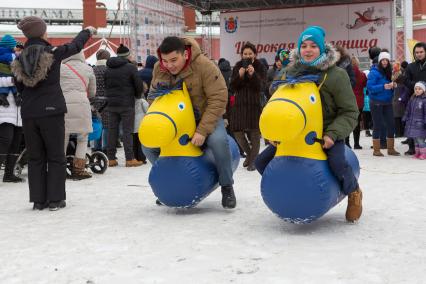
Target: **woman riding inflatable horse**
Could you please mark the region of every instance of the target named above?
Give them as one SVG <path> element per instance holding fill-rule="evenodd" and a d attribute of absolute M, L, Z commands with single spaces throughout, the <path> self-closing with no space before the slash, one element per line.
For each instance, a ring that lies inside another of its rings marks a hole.
<path fill-rule="evenodd" d="M 348 196 L 348 205 L 346 213 L 346 217 L 347 221 L 352 222 L 357 221 L 360 217 L 362 213 L 362 193 L 357 180 L 352 169 L 349 165 L 345 157 L 345 149 L 344 138 L 348 136 L 357 124 L 358 111 L 355 98 L 351 86 L 349 79 L 345 71 L 335 65 L 338 59 L 335 51 L 333 47 L 325 43 L 325 32 L 320 26 L 311 26 L 304 31 L 300 36 L 298 42 L 298 49 L 292 53 L 292 64 L 285 73 L 286 78 L 296 78 L 301 76 L 310 75 L 318 75 L 321 86 L 319 91 L 322 103 L 323 121 L 323 148 L 327 156 L 330 169 L 341 185 L 343 193 Z M 276 150 L 275 146 L 268 146 L 258 157 L 256 161 L 256 166 L 261 175 L 268 164 L 274 157 Z"/>

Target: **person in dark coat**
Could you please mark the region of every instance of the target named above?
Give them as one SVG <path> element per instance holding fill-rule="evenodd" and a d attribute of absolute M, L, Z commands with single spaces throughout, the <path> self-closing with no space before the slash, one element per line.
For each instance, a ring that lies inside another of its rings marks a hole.
<path fill-rule="evenodd" d="M 426 87 L 426 82 L 416 82 L 414 89 L 414 93 L 411 97 L 408 103 L 405 114 L 402 120 L 406 123 L 405 128 L 405 133 L 406 137 L 413 138 L 415 145 L 415 153 L 414 157 L 422 160 L 426 159 L 426 93 L 425 95 Z"/>
<path fill-rule="evenodd" d="M 414 94 L 414 87 L 417 82 L 421 81 L 426 82 L 426 43 L 420 42 L 414 45 L 413 52 L 413 58 L 416 60 L 408 65 L 405 71 L 405 85 L 408 89 L 410 94 Z M 405 152 L 405 155 L 415 155 L 415 147 L 413 139 L 408 139 L 408 143 L 409 147 L 408 151 Z"/>
<path fill-rule="evenodd" d="M 96 79 L 96 97 L 92 101 L 95 106 L 98 118 L 100 116 L 102 120 L 102 134 L 100 139 L 95 141 L 93 151 L 101 151 L 106 153 L 107 144 L 108 122 L 108 112 L 104 111 L 106 106 L 105 87 L 105 79 L 104 75 L 107 68 L 106 65 L 107 60 L 110 58 L 110 54 L 106 49 L 101 49 L 97 51 L 96 56 L 97 61 L 93 69 Z"/>
<path fill-rule="evenodd" d="M 224 58 L 220 58 L 218 62 L 218 66 L 221 73 L 225 81 L 228 93 L 228 102 L 226 107 L 226 111 L 223 117 L 226 129 L 228 134 L 236 140 L 234 136 L 232 130 L 231 132 L 228 126 L 229 126 L 229 112 L 230 110 L 233 106 L 235 102 L 235 97 L 230 87 L 230 81 L 232 74 L 232 70 L 230 62 Z M 237 142 L 237 144 L 239 148 L 240 156 L 244 158 L 246 157 L 246 155 L 240 145 Z"/>
<path fill-rule="evenodd" d="M 356 77 L 352 66 L 351 59 L 345 48 L 341 46 L 336 46 L 336 50 L 339 56 L 340 56 L 338 62 L 337 60 L 336 66 L 337 66 L 344 69 L 347 73 L 349 77 L 351 84 L 352 88 L 354 88 L 356 84 Z"/>
<path fill-rule="evenodd" d="M 130 60 L 130 50 L 125 46 L 121 44 L 117 50 L 117 57 L 113 57 L 107 60 L 107 69 L 105 72 L 105 95 L 107 99 L 107 105 L 105 109 L 108 113 L 109 121 L 107 154 L 109 161 L 109 166 L 113 167 L 118 165 L 116 154 L 116 149 L 118 134 L 118 129 L 120 121 L 122 121 L 123 131 L 123 139 L 126 163 L 126 167 L 135 167 L 140 166 L 144 163 L 136 160 L 134 156 L 132 134 L 134 129 L 135 109 L 135 98 L 141 98 L 144 90 L 143 83 L 137 73 L 137 68 Z"/>
<path fill-rule="evenodd" d="M 395 124 L 395 137 L 402 137 L 404 133 L 404 128 L 402 118 L 404 115 L 406 106 L 408 102 L 410 96 L 408 88 L 404 85 L 405 79 L 404 73 L 402 69 L 400 64 L 395 63 L 393 69 L 392 81 L 396 83 L 397 85 L 394 90 L 394 94 L 392 102 Z"/>
<path fill-rule="evenodd" d="M 357 125 L 353 131 L 354 145 L 354 149 L 362 149 L 361 145 L 359 144 L 361 127 L 360 126 L 363 108 L 364 106 L 364 88 L 366 87 L 367 79 L 366 75 L 359 69 L 359 63 L 358 58 L 354 57 L 351 59 L 356 81 L 356 83 L 353 89 L 356 99 L 359 112 L 358 121 Z M 345 140 L 346 145 L 350 145 L 348 136 Z"/>
<path fill-rule="evenodd" d="M 70 43 L 55 48 L 47 41 L 46 24 L 40 17 L 30 16 L 22 19 L 18 24 L 18 28 L 23 32 L 27 39 L 24 50 L 16 61 L 12 62 L 12 70 L 16 79 L 18 91 L 22 94 L 22 100 L 21 113 L 23 121 L 23 129 L 29 158 L 28 165 L 28 176 L 30 195 L 30 202 L 34 203 L 33 209 L 41 210 L 48 206 L 51 211 L 65 207 L 66 192 L 65 194 L 66 162 L 64 150 L 65 128 L 64 115 L 67 111 L 65 100 L 60 85 L 60 69 L 62 60 L 80 52 L 85 44 L 96 31 L 94 27 L 88 27 L 81 31 Z"/>
<path fill-rule="evenodd" d="M 255 170 L 254 162 L 259 152 L 260 146 L 260 139 L 259 120 L 262 108 L 262 100 L 263 92 L 266 81 L 266 70 L 262 63 L 256 59 L 257 51 L 254 45 L 247 41 L 241 50 L 241 60 L 237 62 L 233 70 L 231 81 L 231 87 L 235 96 L 235 103 L 230 111 L 230 129 L 233 133 L 238 143 L 247 155 L 247 157 L 243 164 L 250 172 Z"/>
<path fill-rule="evenodd" d="M 138 71 L 138 76 L 145 82 L 148 87 L 148 88 L 146 91 L 147 93 L 151 85 L 153 70 L 155 64 L 158 60 L 158 58 L 152 55 L 149 55 L 146 60 L 145 67 L 142 69 Z"/>

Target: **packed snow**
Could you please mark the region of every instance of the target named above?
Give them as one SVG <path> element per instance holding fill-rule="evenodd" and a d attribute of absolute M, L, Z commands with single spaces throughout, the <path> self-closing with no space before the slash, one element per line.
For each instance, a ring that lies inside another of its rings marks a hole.
<path fill-rule="evenodd" d="M 119 168 L 109 168 L 105 173 L 83 181 L 67 181 L 67 207 L 56 212 L 32 210 L 32 204 L 28 203 L 28 184 L 0 184 L 0 283 L 425 283 L 426 261 L 426 162 L 407 157 L 373 157 L 369 147 L 371 138 L 362 137 L 363 150 L 356 150 L 362 168 L 360 182 L 364 195 L 364 211 L 361 220 L 356 225 L 345 222 L 346 199 L 316 222 L 305 225 L 285 223 L 270 212 L 263 202 L 260 193 L 260 174 L 246 171 L 241 164 L 234 175 L 238 207 L 233 210 L 222 209 L 220 189 L 214 192 L 193 209 L 175 209 L 157 206 L 147 180 L 150 168 L 150 164 L 137 168 L 125 168 L 123 154 L 120 148 Z M 408 148 L 397 140 L 397 150 L 403 152 Z"/>

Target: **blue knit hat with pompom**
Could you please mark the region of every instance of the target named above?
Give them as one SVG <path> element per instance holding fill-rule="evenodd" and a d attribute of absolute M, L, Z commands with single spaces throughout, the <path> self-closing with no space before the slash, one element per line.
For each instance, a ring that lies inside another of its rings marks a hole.
<path fill-rule="evenodd" d="M 10 48 L 12 51 L 15 47 L 17 42 L 16 41 L 11 35 L 6 34 L 6 35 L 3 36 L 0 41 L 0 47 Z"/>

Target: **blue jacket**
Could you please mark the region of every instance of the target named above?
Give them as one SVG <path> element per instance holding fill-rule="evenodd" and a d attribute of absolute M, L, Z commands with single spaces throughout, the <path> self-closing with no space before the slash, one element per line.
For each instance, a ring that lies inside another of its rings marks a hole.
<path fill-rule="evenodd" d="M 152 77 L 154 65 L 158 60 L 157 57 L 151 55 L 147 57 L 145 66 L 142 70 L 138 71 L 138 76 L 147 84 L 148 88 L 148 91 L 151 86 Z"/>
<path fill-rule="evenodd" d="M 382 102 L 387 102 L 391 103 L 392 102 L 393 94 L 393 89 L 387 90 L 384 89 L 384 84 L 390 83 L 391 81 L 386 78 L 384 74 L 381 73 L 375 65 L 371 68 L 371 69 L 368 75 L 367 82 L 367 86 L 368 94 L 371 100 Z"/>
<path fill-rule="evenodd" d="M 10 48 L 0 47 L 0 77 L 10 77 L 12 76 L 12 72 L 10 68 L 11 63 L 15 57 L 14 52 Z M 8 95 L 10 91 L 14 94 L 18 93 L 17 92 L 16 87 L 12 86 L 13 87 L 0 87 L 0 94 Z"/>

